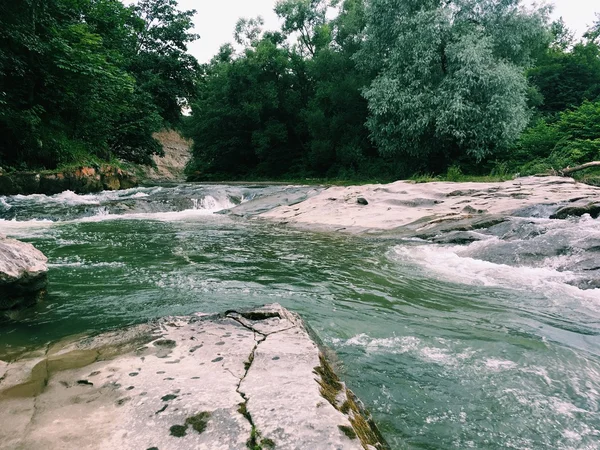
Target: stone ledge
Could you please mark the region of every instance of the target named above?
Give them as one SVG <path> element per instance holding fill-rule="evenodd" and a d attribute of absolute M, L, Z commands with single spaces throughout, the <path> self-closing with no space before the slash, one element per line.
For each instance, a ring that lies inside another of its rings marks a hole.
<path fill-rule="evenodd" d="M 99 192 L 103 190 L 115 190 L 132 188 L 138 185 L 138 181 L 134 175 L 117 167 L 107 165 L 99 167 L 82 167 L 53 172 L 19 172 L 7 174 L 0 174 L 0 195 L 23 195 L 40 194 L 53 195 L 68 190 L 81 194 Z"/>
<path fill-rule="evenodd" d="M 0 363 L 0 403 L 3 419 L 0 423 L 0 447 L 8 449 L 158 449 L 162 450 L 177 449 L 388 449 L 373 422 L 359 402 L 334 373 L 298 315 L 275 304 L 244 312 L 232 311 L 216 316 L 201 315 L 162 319 L 157 322 L 91 337 L 82 336 L 68 339 L 7 364 Z"/>

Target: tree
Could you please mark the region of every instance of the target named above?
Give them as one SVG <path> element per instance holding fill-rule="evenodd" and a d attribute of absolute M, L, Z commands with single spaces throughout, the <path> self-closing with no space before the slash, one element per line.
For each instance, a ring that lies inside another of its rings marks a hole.
<path fill-rule="evenodd" d="M 284 20 L 282 28 L 282 32 L 288 35 L 293 33 L 297 33 L 300 46 L 300 51 L 302 55 L 315 56 L 316 52 L 328 44 L 330 32 L 329 33 L 326 15 L 329 4 L 326 0 L 278 0 L 275 7 L 275 11 L 278 16 Z"/>
<path fill-rule="evenodd" d="M 589 43 L 600 45 L 600 13 L 596 13 L 596 19 L 594 23 L 590 28 L 584 35 L 584 37 L 587 41 Z"/>
<path fill-rule="evenodd" d="M 515 153 L 518 162 L 523 164 L 522 171 L 527 174 L 544 172 L 551 169 L 558 170 L 565 168 L 587 163 L 591 161 L 600 160 L 600 101 L 594 102 L 585 101 L 582 105 L 575 109 L 561 112 L 555 121 L 540 120 L 523 134 L 517 146 Z"/>
<path fill-rule="evenodd" d="M 261 40 L 244 49 L 241 55 L 234 55 L 232 46 L 224 46 L 210 64 L 205 67 L 199 83 L 197 98 L 193 105 L 187 134 L 194 139 L 193 160 L 188 171 L 197 178 L 239 178 L 249 176 L 263 176 L 276 177 L 288 173 L 294 165 L 300 164 L 303 149 L 302 122 L 297 115 L 303 107 L 301 89 L 302 83 L 296 76 L 291 55 L 285 45 L 283 36 L 278 33 L 266 33 Z"/>
<path fill-rule="evenodd" d="M 367 114 L 367 103 L 360 91 L 371 82 L 370 77 L 358 70 L 352 57 L 359 48 L 366 23 L 364 3 L 362 0 L 346 0 L 340 6 L 339 14 L 329 23 L 328 28 L 331 32 L 331 45 L 319 50 L 307 64 L 307 71 L 313 86 L 308 104 L 303 115 L 308 127 L 309 139 L 307 146 L 309 168 L 321 176 L 353 176 L 370 172 L 377 155 L 376 150 L 370 141 L 368 131 L 365 125 Z M 381 166 L 379 166 L 369 175 L 381 175 Z"/>
<path fill-rule="evenodd" d="M 137 44 L 127 69 L 134 75 L 142 90 L 150 94 L 162 118 L 170 125 L 177 125 L 181 119 L 182 109 L 195 94 L 195 73 L 198 69 L 198 64 L 195 58 L 187 53 L 187 45 L 200 37 L 190 32 L 193 27 L 193 17 L 196 10 L 178 11 L 176 0 L 140 0 L 131 8 L 138 19 L 135 29 Z"/>
<path fill-rule="evenodd" d="M 563 48 L 551 47 L 539 58 L 536 65 L 527 72 L 532 84 L 536 86 L 543 97 L 543 103 L 538 107 L 543 114 L 555 114 L 566 109 L 579 106 L 586 100 L 594 100 L 600 96 L 600 48 L 592 42 L 574 44 L 572 48 L 564 50 Z"/>
<path fill-rule="evenodd" d="M 118 0 L 25 0 L 21 2 L 4 2 L 0 7 L 0 165 L 18 168 L 54 168 L 61 165 L 118 157 L 138 162 L 149 163 L 153 154 L 162 152 L 160 145 L 152 139 L 152 133 L 160 128 L 166 119 L 173 124 L 180 116 L 180 104 L 194 92 L 195 60 L 185 53 L 185 43 L 191 40 L 189 14 L 176 12 L 174 0 L 146 0 L 133 7 L 126 7 Z M 175 24 L 165 23 L 173 19 Z"/>
<path fill-rule="evenodd" d="M 235 42 L 240 45 L 246 47 L 256 46 L 260 40 L 262 33 L 262 27 L 264 24 L 264 19 L 260 16 L 248 19 L 244 18 L 240 18 L 236 24 L 234 35 Z"/>
<path fill-rule="evenodd" d="M 377 74 L 371 85 L 363 91 L 369 106 L 368 126 L 372 138 L 383 155 L 405 155 L 420 161 L 430 169 L 442 171 L 450 161 L 466 157 L 478 160 L 505 149 L 517 139 L 529 120 L 527 101 L 528 84 L 523 71 L 531 62 L 531 54 L 548 42 L 545 26 L 545 10 L 530 12 L 520 7 L 518 0 L 480 2 L 473 0 L 372 0 L 368 3 L 366 39 L 355 59 L 364 70 Z"/>

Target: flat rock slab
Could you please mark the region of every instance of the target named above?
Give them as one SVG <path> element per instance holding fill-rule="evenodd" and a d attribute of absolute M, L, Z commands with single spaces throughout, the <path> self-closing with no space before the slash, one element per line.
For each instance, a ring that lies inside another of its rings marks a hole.
<path fill-rule="evenodd" d="M 4 449 L 157 449 L 161 450 L 176 449 L 379 449 L 388 448 L 367 412 L 334 373 L 298 316 L 276 304 L 245 312 L 230 311 L 218 316 L 195 316 L 163 319 L 158 322 L 94 336 L 81 336 L 68 339 L 12 362 L 0 362 L 0 447 Z"/>
<path fill-rule="evenodd" d="M 509 181 L 493 183 L 479 183 L 469 182 L 461 183 L 443 182 L 421 183 L 402 181 L 384 185 L 372 185 L 341 187 L 331 187 L 295 206 L 281 206 L 258 215 L 258 217 L 296 226 L 328 230 L 355 232 L 392 230 L 401 227 L 408 227 L 416 231 L 426 231 L 437 227 L 442 223 L 450 224 L 484 217 L 510 215 L 528 208 L 540 209 L 540 205 L 547 205 L 548 215 L 559 214 L 558 218 L 586 213 L 597 217 L 600 213 L 600 188 L 577 182 L 571 178 L 555 177 L 524 177 Z"/>

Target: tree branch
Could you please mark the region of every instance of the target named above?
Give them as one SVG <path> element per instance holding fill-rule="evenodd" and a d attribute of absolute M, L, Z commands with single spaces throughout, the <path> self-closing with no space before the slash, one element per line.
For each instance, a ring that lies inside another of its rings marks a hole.
<path fill-rule="evenodd" d="M 588 163 L 577 166 L 572 168 L 568 167 L 558 171 L 558 174 L 562 176 L 566 176 L 578 171 L 579 171 L 592 167 L 600 167 L 600 161 L 594 161 Z"/>

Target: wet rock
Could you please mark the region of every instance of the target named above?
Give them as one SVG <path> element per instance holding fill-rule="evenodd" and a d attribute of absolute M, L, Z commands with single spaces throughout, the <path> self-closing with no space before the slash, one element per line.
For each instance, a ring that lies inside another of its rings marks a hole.
<path fill-rule="evenodd" d="M 92 337 L 75 337 L 52 345 L 48 349 L 7 364 L 0 363 L 0 409 L 3 413 L 0 423 L 0 441 L 5 449 L 38 448 L 49 450 L 68 448 L 118 449 L 201 449 L 222 450 L 256 448 L 299 449 L 382 449 L 387 447 L 367 413 L 329 366 L 299 317 L 278 305 L 270 305 L 250 312 L 229 311 L 222 315 L 172 318 Z M 165 341 L 176 342 L 169 350 L 180 363 L 172 366 L 159 356 Z M 96 373 L 93 384 L 80 384 L 91 373 Z M 205 344 L 192 352 L 188 350 L 199 340 Z M 223 339 L 224 335 L 236 336 L 236 339 Z M 140 351 L 145 359 L 140 363 Z M 143 392 L 132 397 L 131 392 Z"/>
<path fill-rule="evenodd" d="M 523 208 L 520 208 L 511 213 L 511 216 L 515 217 L 530 218 L 548 218 L 556 212 L 556 210 L 561 207 L 555 203 L 551 203 L 549 204 L 540 204 L 530 205 Z"/>
<path fill-rule="evenodd" d="M 460 245 L 467 244 L 478 241 L 482 240 L 482 236 L 483 235 L 467 231 L 454 231 L 433 238 L 432 242 L 440 244 L 456 244 Z"/>
<path fill-rule="evenodd" d="M 39 192 L 44 193 L 47 195 L 53 195 L 71 189 L 71 178 L 66 177 L 64 173 L 50 173 L 48 174 L 42 174 L 40 180 Z"/>
<path fill-rule="evenodd" d="M 37 194 L 53 195 L 68 190 L 81 194 L 87 194 L 107 190 L 128 189 L 138 185 L 137 178 L 132 174 L 114 166 L 104 165 L 99 168 L 89 167 L 82 167 L 56 172 L 42 172 L 38 173 L 22 172 L 7 174 L 0 174 L 0 195 L 13 195 L 20 194 L 24 195 Z"/>
<path fill-rule="evenodd" d="M 462 211 L 463 213 L 468 214 L 482 214 L 486 212 L 486 210 L 473 208 L 472 206 L 468 205 L 462 209 Z"/>
<path fill-rule="evenodd" d="M 4 174 L 0 175 L 0 195 L 10 195 L 34 193 L 38 192 L 40 184 L 40 173 L 22 172 L 18 173 Z"/>
<path fill-rule="evenodd" d="M 290 186 L 282 189 L 272 194 L 253 199 L 238 205 L 231 209 L 220 211 L 219 214 L 229 214 L 242 217 L 254 216 L 268 211 L 276 207 L 283 206 L 291 206 L 300 203 L 322 192 L 325 188 L 319 187 Z"/>
<path fill-rule="evenodd" d="M 569 217 L 579 217 L 585 214 L 589 214 L 592 218 L 597 219 L 600 215 L 600 203 L 592 203 L 582 206 L 571 206 L 562 208 L 550 217 L 552 219 L 565 219 Z"/>
<path fill-rule="evenodd" d="M 43 295 L 47 282 L 47 258 L 31 244 L 0 237 L 0 310 L 9 309 L 34 303 Z"/>
<path fill-rule="evenodd" d="M 404 200 L 394 199 L 390 199 L 383 202 L 389 205 L 396 206 L 409 207 L 413 208 L 427 206 L 433 206 L 444 202 L 440 200 L 431 199 L 427 198 L 413 198 L 415 199 Z"/>
<path fill-rule="evenodd" d="M 467 197 L 472 196 L 475 194 L 479 193 L 481 191 L 474 189 L 467 189 L 465 190 L 455 190 L 450 192 L 445 195 L 448 197 Z"/>
<path fill-rule="evenodd" d="M 69 172 L 67 172 L 62 175 L 69 179 L 69 189 L 78 193 L 89 193 L 101 191 L 104 187 L 102 182 L 100 173 L 95 168 L 89 167 L 82 167 Z"/>
<path fill-rule="evenodd" d="M 568 282 L 568 283 L 582 290 L 600 289 L 600 271 L 596 271 L 595 277 L 587 278 L 586 277 L 575 280 Z"/>

